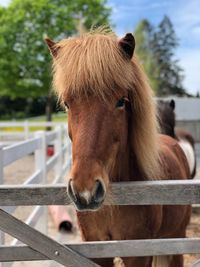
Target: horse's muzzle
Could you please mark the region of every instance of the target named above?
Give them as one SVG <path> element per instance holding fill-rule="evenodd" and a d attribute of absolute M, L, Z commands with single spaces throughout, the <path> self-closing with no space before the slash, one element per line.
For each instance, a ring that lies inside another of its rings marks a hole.
<path fill-rule="evenodd" d="M 78 192 L 73 184 L 72 178 L 69 182 L 68 187 L 68 194 L 70 198 L 76 206 L 77 210 L 82 211 L 91 210 L 93 211 L 99 209 L 104 201 L 105 197 L 105 188 L 102 181 L 98 180 L 96 180 L 93 190 L 91 191 L 86 190 L 81 192 Z"/>

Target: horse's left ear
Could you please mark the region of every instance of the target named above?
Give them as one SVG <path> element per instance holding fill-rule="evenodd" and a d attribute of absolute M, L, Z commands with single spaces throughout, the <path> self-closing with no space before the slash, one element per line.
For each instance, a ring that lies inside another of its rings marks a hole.
<path fill-rule="evenodd" d="M 126 56 L 130 59 L 132 58 L 134 52 L 135 46 L 135 40 L 134 36 L 130 33 L 127 33 L 121 40 L 120 38 L 119 45 L 120 47 Z"/>
<path fill-rule="evenodd" d="M 55 42 L 48 38 L 45 38 L 45 41 L 50 51 L 52 56 L 55 57 L 56 57 L 58 52 L 59 48 L 60 47 L 56 46 L 56 42 Z"/>
<path fill-rule="evenodd" d="M 173 111 L 175 108 L 175 101 L 172 99 L 169 104 Z"/>

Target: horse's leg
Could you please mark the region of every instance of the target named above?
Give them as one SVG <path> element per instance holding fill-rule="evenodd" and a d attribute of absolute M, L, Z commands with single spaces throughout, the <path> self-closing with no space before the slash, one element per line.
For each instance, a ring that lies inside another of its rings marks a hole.
<path fill-rule="evenodd" d="M 132 258 L 123 258 L 123 262 L 125 266 L 126 267 L 151 267 L 152 265 L 152 257 L 136 257 Z"/>
<path fill-rule="evenodd" d="M 171 256 L 170 267 L 183 267 L 184 265 L 183 255 L 173 255 Z M 184 229 L 184 231 L 175 237 L 179 238 L 183 238 L 186 237 L 186 234 Z"/>
<path fill-rule="evenodd" d="M 171 255 L 167 256 L 157 256 L 155 257 L 153 262 L 152 267 L 181 267 L 185 266 L 183 264 L 183 256 L 181 255 Z"/>
<path fill-rule="evenodd" d="M 93 261 L 103 267 L 151 267 L 152 265 L 152 257 L 136 257 L 132 258 L 123 258 L 123 261 L 114 261 L 113 263 L 113 259 L 93 259 Z"/>
<path fill-rule="evenodd" d="M 113 259 L 111 258 L 102 259 L 104 258 L 100 259 L 92 259 L 92 261 L 93 261 L 102 267 L 113 267 Z"/>
<path fill-rule="evenodd" d="M 183 263 L 183 255 L 173 255 L 172 258 L 170 265 L 170 267 L 183 267 L 184 266 Z"/>
<path fill-rule="evenodd" d="M 171 256 L 170 267 L 182 267 L 184 266 L 184 262 L 183 255 L 173 255 Z M 183 229 L 183 230 L 179 232 L 180 233 L 175 236 L 177 238 L 185 238 L 186 236 L 186 230 L 184 226 Z"/>

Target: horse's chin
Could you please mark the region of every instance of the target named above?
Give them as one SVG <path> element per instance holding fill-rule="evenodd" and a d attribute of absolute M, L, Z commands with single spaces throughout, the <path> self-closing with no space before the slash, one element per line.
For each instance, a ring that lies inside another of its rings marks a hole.
<path fill-rule="evenodd" d="M 77 202 L 74 202 L 75 207 L 78 212 L 92 211 L 93 212 L 100 210 L 103 206 L 103 204 L 104 200 L 100 202 L 92 202 L 88 204 L 85 203 L 85 204 Z"/>

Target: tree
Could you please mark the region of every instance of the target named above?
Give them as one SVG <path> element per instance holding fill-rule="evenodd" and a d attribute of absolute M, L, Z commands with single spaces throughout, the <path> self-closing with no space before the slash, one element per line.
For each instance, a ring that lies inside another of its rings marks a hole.
<path fill-rule="evenodd" d="M 29 0 L 13 0 L 7 8 L 0 8 L 0 89 L 1 87 L 0 95 L 5 96 L 9 96 L 13 98 L 18 97 L 28 97 L 35 98 L 48 95 L 46 110 L 49 121 L 51 118 L 51 111 L 52 93 L 50 89 L 51 85 L 51 80 L 50 57 L 48 50 L 43 41 L 44 37 L 48 36 L 55 40 L 59 40 L 70 35 L 76 34 L 78 21 L 81 19 L 83 26 L 87 29 L 93 25 L 104 24 L 108 23 L 110 9 L 106 7 L 106 0 L 67 0 L 39 0 L 35 1 Z"/>
<path fill-rule="evenodd" d="M 166 15 L 158 26 L 158 29 L 154 32 L 151 45 L 152 47 L 154 59 L 158 67 L 157 77 L 158 83 L 158 94 L 161 95 L 172 94 L 176 94 L 183 95 L 185 92 L 182 85 L 183 76 L 181 67 L 178 64 L 178 60 L 174 59 L 174 52 L 178 45 L 178 40 L 175 33 L 172 22 L 170 20 Z"/>
<path fill-rule="evenodd" d="M 135 29 L 134 34 L 136 41 L 136 54 L 139 58 L 140 62 L 143 66 L 146 73 L 149 79 L 151 85 L 155 92 L 158 90 L 157 74 L 158 70 L 154 57 L 152 49 L 152 42 L 154 30 L 151 24 L 150 24 L 148 20 L 143 20 L 138 23 L 138 24 Z"/>
<path fill-rule="evenodd" d="M 178 60 L 174 59 L 174 51 L 178 45 L 178 41 L 172 24 L 170 20 L 166 15 L 164 17 L 160 24 L 155 28 L 150 24 L 148 20 L 142 20 L 137 26 L 135 30 L 136 44 L 136 52 L 141 62 L 150 81 L 150 83 L 154 90 L 158 95 L 175 94 L 182 95 L 186 93 L 182 85 L 183 74 L 182 70 L 178 64 Z"/>

